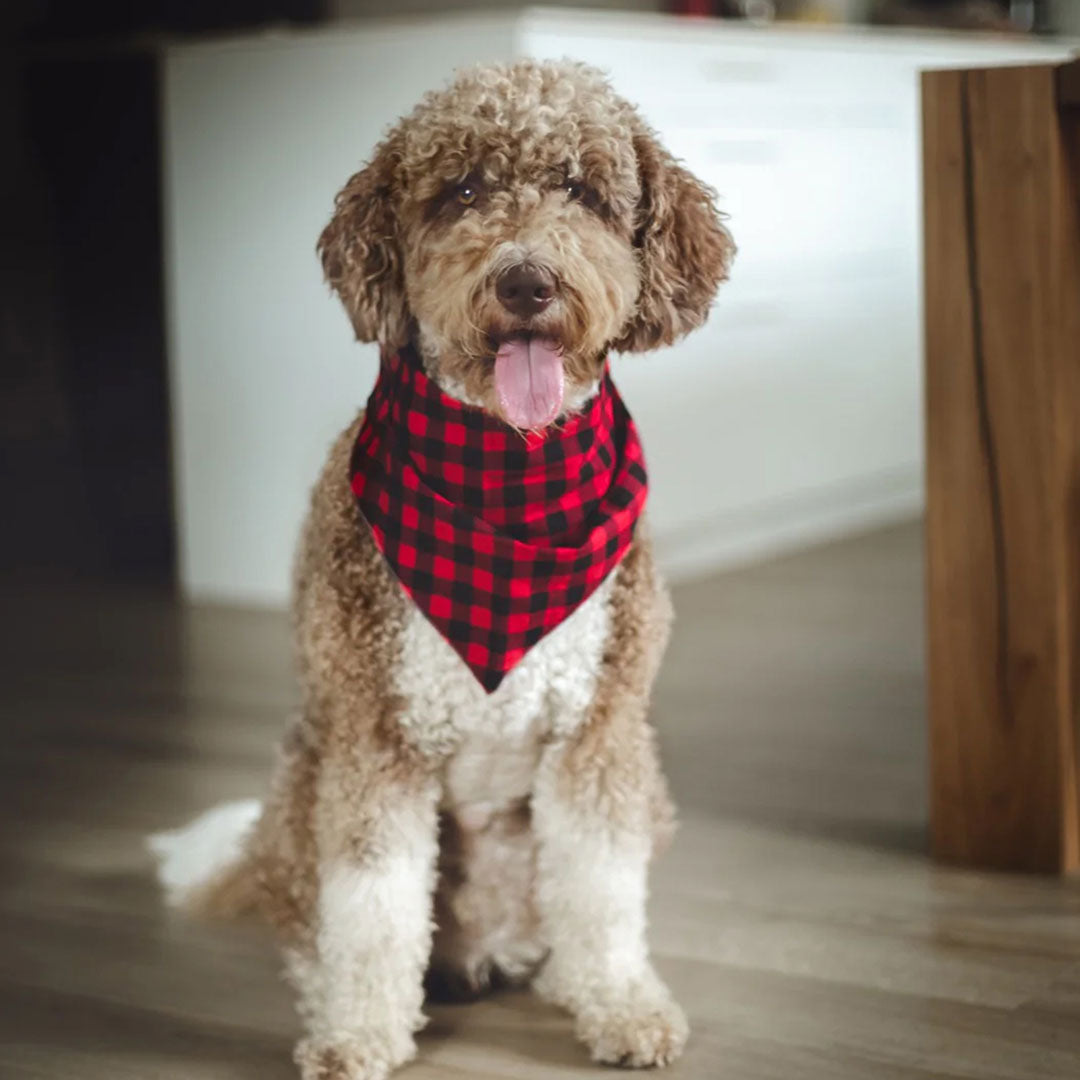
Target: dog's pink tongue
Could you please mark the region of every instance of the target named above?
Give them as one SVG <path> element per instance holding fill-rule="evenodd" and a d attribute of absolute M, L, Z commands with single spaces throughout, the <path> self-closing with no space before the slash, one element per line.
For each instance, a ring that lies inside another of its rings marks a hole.
<path fill-rule="evenodd" d="M 564 391 L 563 357 L 553 341 L 538 338 L 520 339 L 514 338 L 503 343 L 497 353 L 495 363 L 495 384 L 497 396 L 505 417 L 511 424 L 525 430 L 539 429 L 551 423 L 560 413 Z"/>

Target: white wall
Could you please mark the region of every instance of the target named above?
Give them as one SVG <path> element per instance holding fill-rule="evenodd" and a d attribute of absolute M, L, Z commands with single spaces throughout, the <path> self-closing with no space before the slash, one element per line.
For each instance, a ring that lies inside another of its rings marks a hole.
<path fill-rule="evenodd" d="M 908 36 L 737 29 L 669 19 L 537 11 L 516 16 L 380 25 L 174 49 L 166 62 L 167 207 L 171 340 L 183 585 L 194 595 L 262 602 L 285 599 L 290 556 L 306 497 L 330 440 L 364 401 L 375 375 L 375 353 L 354 343 L 344 315 L 321 282 L 313 247 L 337 189 L 369 153 L 381 130 L 459 64 L 520 54 L 580 57 L 610 69 L 617 88 L 639 103 L 674 151 L 719 190 L 741 253 L 708 327 L 664 354 L 617 359 L 615 373 L 643 430 L 653 481 L 649 504 L 661 556 L 670 569 L 689 574 L 917 511 L 921 501 L 921 307 L 917 66 L 1064 55 L 1064 48 Z"/>

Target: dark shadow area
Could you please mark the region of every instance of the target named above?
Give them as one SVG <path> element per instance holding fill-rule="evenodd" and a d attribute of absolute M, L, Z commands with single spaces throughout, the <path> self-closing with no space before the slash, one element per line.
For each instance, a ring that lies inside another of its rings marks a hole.
<path fill-rule="evenodd" d="M 161 1 L 144 4 L 17 0 L 0 11 L 0 133 L 6 150 L 0 185 L 3 207 L 0 278 L 0 359 L 4 383 L 0 407 L 0 497 L 5 523 L 0 533 L 0 572 L 5 580 L 69 580 L 174 584 L 176 548 L 171 470 L 161 177 L 159 45 L 166 36 L 320 19 L 322 0 L 228 0 L 224 3 Z"/>

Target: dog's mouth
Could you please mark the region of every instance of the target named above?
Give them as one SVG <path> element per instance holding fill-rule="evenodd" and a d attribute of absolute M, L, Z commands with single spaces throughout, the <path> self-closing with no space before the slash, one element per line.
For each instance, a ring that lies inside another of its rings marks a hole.
<path fill-rule="evenodd" d="M 551 424 L 561 412 L 564 398 L 565 386 L 562 348 L 555 339 L 528 333 L 514 333 L 499 340 L 496 344 L 494 379 L 497 400 L 504 417 L 510 424 L 523 430 L 537 430 Z"/>

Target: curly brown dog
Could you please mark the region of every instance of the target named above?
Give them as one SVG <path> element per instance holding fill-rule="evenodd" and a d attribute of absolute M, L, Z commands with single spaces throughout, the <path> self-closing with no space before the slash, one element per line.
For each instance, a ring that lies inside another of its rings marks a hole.
<path fill-rule="evenodd" d="M 685 1016 L 651 966 L 646 943 L 646 865 L 674 821 L 646 708 L 669 628 L 670 609 L 641 520 L 622 559 L 576 609 L 535 643 L 489 693 L 401 586 L 361 515 L 349 479 L 362 416 L 340 436 L 316 485 L 296 561 L 294 623 L 305 705 L 286 737 L 268 800 L 220 807 L 185 829 L 153 838 L 171 901 L 190 910 L 229 915 L 257 909 L 279 931 L 306 1032 L 295 1055 L 306 1080 L 375 1080 L 413 1057 L 426 986 L 480 992 L 494 982 L 525 981 L 573 1014 L 579 1036 L 597 1061 L 634 1066 L 663 1065 L 678 1056 L 688 1035 Z M 380 343 L 385 359 L 408 345 L 440 393 L 510 430 L 559 430 L 598 395 L 609 352 L 635 352 L 667 344 L 702 324 L 734 251 L 709 190 L 669 156 L 632 106 L 615 94 L 601 73 L 575 63 L 522 62 L 467 71 L 401 120 L 342 191 L 318 246 L 327 278 L 342 300 L 359 340 Z"/>

